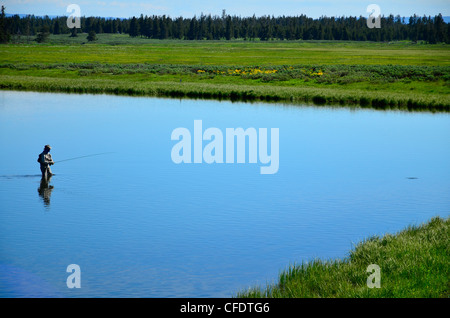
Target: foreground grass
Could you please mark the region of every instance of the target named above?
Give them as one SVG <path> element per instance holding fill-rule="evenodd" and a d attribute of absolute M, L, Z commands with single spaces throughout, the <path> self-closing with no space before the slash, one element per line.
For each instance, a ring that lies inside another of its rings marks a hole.
<path fill-rule="evenodd" d="M 385 109 L 397 109 L 439 111 L 450 111 L 450 52 L 447 45 L 410 44 L 406 42 L 386 43 L 315 41 L 276 41 L 272 42 L 151 40 L 116 34 L 100 34 L 98 43 L 86 43 L 85 36 L 70 39 L 67 35 L 51 36 L 48 44 L 37 44 L 24 38 L 18 43 L 0 46 L 0 89 L 24 90 L 77 93 L 99 93 L 150 96 L 206 98 L 253 101 L 276 101 L 300 103 L 347 105 Z"/>
<path fill-rule="evenodd" d="M 412 226 L 394 235 L 388 234 L 382 237 L 372 237 L 358 244 L 345 260 L 325 261 L 317 260 L 310 263 L 292 266 L 280 274 L 279 283 L 263 288 L 255 288 L 238 293 L 237 297 L 303 298 L 311 297 L 346 298 L 373 297 L 382 298 L 450 297 L 449 251 L 450 218 L 444 219 L 437 217 L 420 226 Z M 367 279 L 371 273 L 366 272 L 369 264 L 377 264 L 380 268 L 380 288 L 367 288 Z"/>

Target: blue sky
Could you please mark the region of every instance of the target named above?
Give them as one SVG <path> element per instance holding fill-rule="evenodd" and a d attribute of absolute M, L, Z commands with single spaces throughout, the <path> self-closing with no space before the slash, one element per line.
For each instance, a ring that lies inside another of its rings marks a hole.
<path fill-rule="evenodd" d="M 303 14 L 316 18 L 322 16 L 368 16 L 366 9 L 369 4 L 376 4 L 380 7 L 382 15 L 397 14 L 404 16 L 410 16 L 415 13 L 421 16 L 426 15 L 433 16 L 441 12 L 443 16 L 450 16 L 450 0 L 421 0 L 417 1 L 397 0 L 371 0 L 367 1 L 355 0 L 318 0 L 314 1 L 306 0 L 231 0 L 225 1 L 203 0 L 152 0 L 148 1 L 136 0 L 68 0 L 16 0 L 4 1 L 0 0 L 0 4 L 5 5 L 7 13 L 15 14 L 54 15 L 68 15 L 66 9 L 69 4 L 76 4 L 80 6 L 82 16 L 120 17 L 125 18 L 142 15 L 165 15 L 173 17 L 181 16 L 186 17 L 203 14 L 221 15 L 223 8 L 229 14 L 242 16 L 283 15 L 290 16 Z"/>

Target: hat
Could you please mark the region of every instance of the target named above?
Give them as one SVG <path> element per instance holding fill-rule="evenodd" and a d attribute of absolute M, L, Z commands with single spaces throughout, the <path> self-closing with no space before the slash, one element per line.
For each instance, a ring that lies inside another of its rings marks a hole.
<path fill-rule="evenodd" d="M 51 148 L 51 146 L 47 144 L 47 146 L 46 144 L 44 148 L 52 149 Z"/>

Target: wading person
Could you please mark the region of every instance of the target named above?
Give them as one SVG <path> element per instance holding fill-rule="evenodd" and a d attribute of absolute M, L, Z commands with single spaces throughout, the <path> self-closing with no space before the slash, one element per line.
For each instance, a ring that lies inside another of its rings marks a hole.
<path fill-rule="evenodd" d="M 40 167 L 42 174 L 42 178 L 46 179 L 51 176 L 52 176 L 52 170 L 51 172 L 50 166 L 54 164 L 54 162 L 50 153 L 51 147 L 47 144 L 44 148 L 44 150 L 39 156 L 37 161 L 40 163 Z"/>

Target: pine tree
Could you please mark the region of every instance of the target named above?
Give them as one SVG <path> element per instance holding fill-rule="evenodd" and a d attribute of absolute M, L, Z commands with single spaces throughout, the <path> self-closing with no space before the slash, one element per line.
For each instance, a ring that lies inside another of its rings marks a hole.
<path fill-rule="evenodd" d="M 133 17 L 130 22 L 130 26 L 129 35 L 132 37 L 137 37 L 139 34 L 139 26 L 136 18 L 134 17 Z"/>
<path fill-rule="evenodd" d="M 79 36 L 77 34 L 77 29 L 78 28 L 74 27 L 71 29 L 71 33 L 70 37 L 75 37 Z"/>
<path fill-rule="evenodd" d="M 7 27 L 5 15 L 5 10 L 6 8 L 2 5 L 1 9 L 0 20 L 0 43 L 8 43 L 10 40 L 10 35 L 7 29 Z"/>
<path fill-rule="evenodd" d="M 97 39 L 97 38 L 96 34 L 94 30 L 91 30 L 88 35 L 87 38 L 87 39 L 89 42 L 96 41 Z"/>
<path fill-rule="evenodd" d="M 226 40 L 230 40 L 234 37 L 233 30 L 233 26 L 231 16 L 227 16 L 226 21 L 226 29 L 225 34 Z"/>
<path fill-rule="evenodd" d="M 48 26 L 43 26 L 40 31 L 37 35 L 36 40 L 38 43 L 42 43 L 46 41 L 48 38 L 50 34 Z M 76 29 L 75 27 L 74 29 Z"/>
<path fill-rule="evenodd" d="M 60 24 L 58 19 L 55 19 L 55 21 L 53 27 L 53 34 L 60 34 L 61 32 L 60 28 L 61 30 Z"/>

